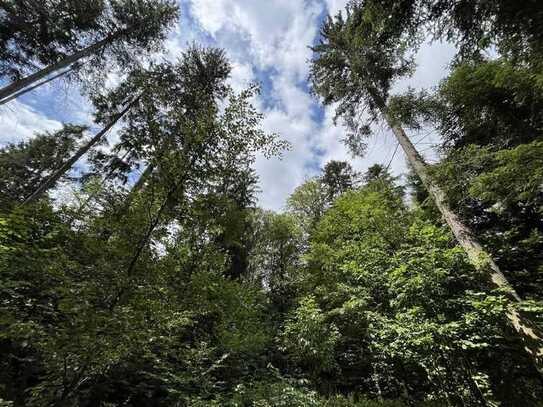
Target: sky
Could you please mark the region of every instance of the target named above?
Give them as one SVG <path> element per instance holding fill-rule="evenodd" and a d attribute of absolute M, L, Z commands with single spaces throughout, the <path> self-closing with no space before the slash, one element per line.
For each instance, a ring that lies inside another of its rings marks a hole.
<path fill-rule="evenodd" d="M 344 7 L 348 0 L 180 0 L 180 21 L 171 32 L 165 44 L 165 57 L 174 60 L 192 43 L 223 48 L 233 66 L 230 84 L 238 91 L 255 81 L 261 84 L 262 93 L 253 102 L 265 116 L 262 126 L 266 131 L 276 133 L 291 143 L 291 149 L 283 154 L 282 159 L 267 160 L 262 156 L 256 160 L 255 169 L 260 179 L 259 205 L 267 209 L 283 210 L 288 195 L 305 180 L 316 175 L 328 160 L 347 160 L 359 172 L 376 163 L 387 164 L 396 176 L 406 172 L 405 160 L 402 151 L 395 152 L 397 145 L 391 132 L 382 127 L 369 141 L 366 157 L 352 157 L 342 142 L 345 132 L 341 125 L 333 123 L 334 112 L 332 107 L 323 108 L 318 99 L 311 95 L 307 80 L 311 55 L 309 47 L 316 41 L 320 24 L 327 14 L 334 15 Z M 92 124 L 92 108 L 86 99 L 78 94 L 74 86 L 61 81 L 55 81 L 0 108 L 0 145 L 27 139 L 37 132 L 51 131 L 60 127 L 61 123 Z M 450 44 L 424 43 L 416 57 L 418 68 L 413 76 L 395 85 L 394 92 L 401 92 L 410 86 L 417 89 L 434 87 L 447 73 L 449 63 L 455 50 Z M 433 146 L 438 136 L 425 131 L 419 134 L 410 134 L 414 142 L 421 140 L 416 146 L 430 162 L 438 157 Z"/>

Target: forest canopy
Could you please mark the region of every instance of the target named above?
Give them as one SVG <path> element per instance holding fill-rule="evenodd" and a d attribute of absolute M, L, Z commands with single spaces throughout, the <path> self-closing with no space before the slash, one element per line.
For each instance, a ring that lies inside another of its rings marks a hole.
<path fill-rule="evenodd" d="M 36 131 L 30 138 L 0 146 L 0 407 L 39 406 L 299 406 L 303 407 L 500 406 L 543 406 L 543 1 L 349 0 L 342 12 L 323 18 L 308 62 L 308 85 L 318 103 L 332 111 L 353 157 L 326 161 L 290 193 L 279 212 L 264 208 L 258 198 L 262 187 L 256 167 L 257 160 L 280 159 L 297 145 L 266 128 L 266 109 L 257 99 L 266 83 L 233 86 L 235 63 L 224 49 L 191 43 L 171 59 L 164 48 L 184 9 L 171 0 L 0 1 L 0 105 L 9 106 L 50 83 L 65 83 L 69 97 L 84 98 L 93 112 L 87 123 L 64 122 L 58 130 Z M 445 41 L 456 49 L 447 74 L 435 87 L 397 92 L 416 70 L 415 55 L 424 41 Z M 382 127 L 395 137 L 392 145 L 403 152 L 409 171 L 398 175 L 385 163 L 358 170 L 357 160 L 372 153 L 366 147 L 371 137 L 382 137 Z M 434 133 L 440 160 L 428 164 L 409 134 L 422 129 Z"/>

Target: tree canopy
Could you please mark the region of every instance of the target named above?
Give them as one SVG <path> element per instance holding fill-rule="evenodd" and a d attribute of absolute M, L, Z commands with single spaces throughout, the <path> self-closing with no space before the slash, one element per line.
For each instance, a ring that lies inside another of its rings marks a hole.
<path fill-rule="evenodd" d="M 178 12 L 176 3 L 164 0 L 0 1 L 0 75 L 20 87 L 9 99 L 36 86 L 23 81 L 36 72 L 45 80 L 80 51 L 86 50 L 74 72 L 92 71 L 92 86 L 82 90 L 92 109 L 91 124 L 64 123 L 57 131 L 39 132 L 29 138 L 0 148 L 0 407 L 181 406 L 281 407 L 540 406 L 543 399 L 541 330 L 543 326 L 543 161 L 541 47 L 542 2 L 535 1 L 350 0 L 342 13 L 324 19 L 309 68 L 312 90 L 346 125 L 346 143 L 359 155 L 378 124 L 387 125 L 408 158 L 409 174 L 392 173 L 390 164 L 376 163 L 364 169 L 357 160 L 319 162 L 291 192 L 279 212 L 261 207 L 257 160 L 279 157 L 292 146 L 280 135 L 265 131 L 267 108 L 258 102 L 259 84 L 232 87 L 232 65 L 225 50 L 191 44 L 173 59 L 144 57 L 159 49 Z M 447 76 L 434 88 L 396 93 L 398 80 L 408 81 L 422 40 L 447 40 L 458 48 Z M 441 154 L 436 163 L 428 164 L 408 137 L 407 130 L 433 131 Z M 111 87 L 104 84 L 112 63 L 124 72 Z M 484 55 L 493 46 L 496 56 Z"/>

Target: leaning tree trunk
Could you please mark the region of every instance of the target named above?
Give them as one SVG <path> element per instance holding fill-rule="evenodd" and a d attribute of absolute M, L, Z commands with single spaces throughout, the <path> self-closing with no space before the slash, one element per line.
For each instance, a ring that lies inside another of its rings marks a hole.
<path fill-rule="evenodd" d="M 28 86 L 32 85 L 52 73 L 69 66 L 75 63 L 81 59 L 94 54 L 108 44 L 112 42 L 124 33 L 120 31 L 101 40 L 71 55 L 64 58 L 59 61 L 48 66 L 26 77 L 16 81 L 0 89 L 0 104 L 5 103 L 7 98 L 19 92 Z M 47 83 L 49 81 L 46 81 L 41 84 Z"/>
<path fill-rule="evenodd" d="M 103 137 L 124 115 L 131 108 L 136 104 L 140 97 L 137 97 L 123 109 L 120 113 L 116 114 L 106 127 L 105 127 L 91 139 L 88 143 L 83 146 L 68 160 L 64 163 L 31 194 L 23 203 L 23 206 L 33 202 L 39 198 L 48 190 L 53 187 L 62 176 L 85 154 L 99 141 L 103 138 Z"/>
<path fill-rule="evenodd" d="M 78 67 L 77 63 L 73 64 L 67 69 L 63 71 L 58 74 L 49 77 L 43 81 L 29 87 L 24 88 L 20 91 L 4 99 L 0 100 L 0 106 L 14 100 L 27 93 L 52 81 L 69 73 L 74 71 Z"/>
<path fill-rule="evenodd" d="M 449 226 L 458 242 L 466 252 L 469 259 L 476 269 L 485 274 L 493 287 L 504 291 L 513 302 L 517 302 L 521 300 L 519 296 L 510 284 L 495 262 L 478 241 L 468 226 L 463 223 L 457 215 L 453 212 L 448 204 L 445 193 L 434 181 L 428 171 L 427 165 L 415 148 L 398 122 L 389 115 L 385 103 L 381 98 L 374 96 L 374 101 L 383 115 L 405 153 L 408 160 L 422 181 L 443 217 Z M 531 320 L 523 315 L 515 308 L 514 304 L 510 304 L 507 310 L 507 318 L 512 327 L 519 335 L 526 351 L 532 359 L 537 370 L 543 374 L 543 334 Z"/>

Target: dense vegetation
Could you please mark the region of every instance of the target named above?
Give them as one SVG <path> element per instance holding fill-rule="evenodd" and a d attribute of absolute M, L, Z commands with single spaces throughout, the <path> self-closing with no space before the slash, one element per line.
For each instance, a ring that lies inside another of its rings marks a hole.
<path fill-rule="evenodd" d="M 282 214 L 257 207 L 258 178 L 252 167 L 257 155 L 278 156 L 290 146 L 279 137 L 261 130 L 262 114 L 251 104 L 257 85 L 236 93 L 228 84 L 231 66 L 223 50 L 191 46 L 177 60 L 143 63 L 145 56 L 158 51 L 177 12 L 175 3 L 163 0 L 45 1 L 0 1 L 0 71 L 5 87 L 0 90 L 0 105 L 58 75 L 59 63 L 85 49 L 69 69 L 94 107 L 94 126 L 68 123 L 60 130 L 0 149 L 0 406 L 6 406 L 391 406 L 543 406 L 542 338 L 543 316 L 543 2 L 537 1 L 352 0 L 343 14 L 325 19 L 311 66 L 312 88 L 325 104 L 333 104 L 349 132 L 345 140 L 355 153 L 364 153 L 364 141 L 378 123 L 389 124 L 410 157 L 406 130 L 430 129 L 440 136 L 442 161 L 428 166 L 415 151 L 409 159 L 413 169 L 405 183 L 380 164 L 358 174 L 348 162 L 333 161 L 293 191 Z M 414 68 L 412 56 L 425 35 L 454 42 L 459 50 L 449 74 L 435 89 L 391 95 L 395 79 L 406 78 Z M 113 88 L 102 87 L 103 74 L 115 67 L 122 69 L 121 81 Z M 117 124 L 116 143 L 108 146 L 104 137 Z M 469 250 L 469 242 L 478 242 L 480 259 Z M 493 60 L 482 56 L 489 46 L 498 52 Z M 506 284 L 490 284 L 498 269 Z M 457 224 L 470 234 L 459 242 Z M 73 168 L 85 156 L 85 165 Z"/>

